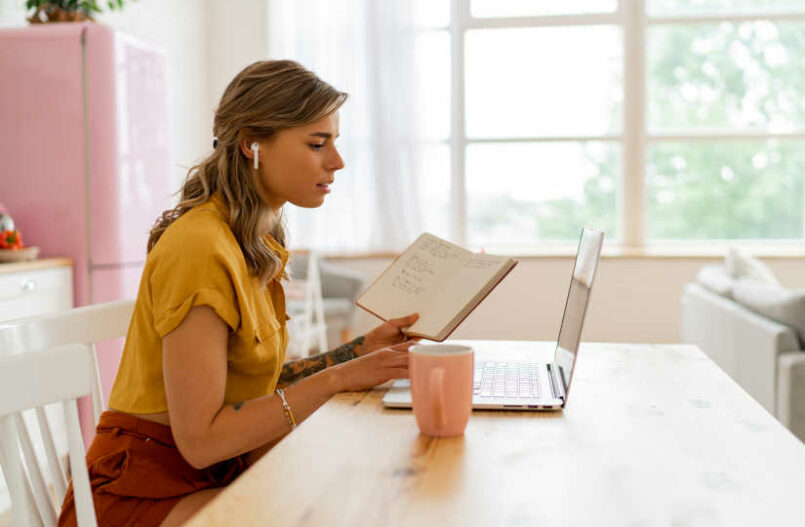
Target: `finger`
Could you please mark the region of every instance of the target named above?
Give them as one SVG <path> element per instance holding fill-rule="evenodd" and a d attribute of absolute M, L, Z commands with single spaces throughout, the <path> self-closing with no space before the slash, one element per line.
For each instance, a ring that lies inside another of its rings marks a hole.
<path fill-rule="evenodd" d="M 398 379 L 403 378 L 409 378 L 409 370 L 406 366 L 406 368 L 393 368 L 388 371 L 390 378 Z"/>
<path fill-rule="evenodd" d="M 419 313 L 415 313 L 407 316 L 389 320 L 388 322 L 393 325 L 399 328 L 403 328 L 412 325 L 419 317 Z"/>
<path fill-rule="evenodd" d="M 409 364 L 410 360 L 408 355 L 395 355 L 390 358 L 385 364 L 389 366 L 395 367 L 402 366 L 406 366 Z"/>
<path fill-rule="evenodd" d="M 382 358 L 382 360 L 377 363 L 377 366 L 382 368 L 389 367 L 395 367 L 406 366 L 409 364 L 410 360 L 406 352 L 398 352 L 401 354 L 394 353 Z"/>

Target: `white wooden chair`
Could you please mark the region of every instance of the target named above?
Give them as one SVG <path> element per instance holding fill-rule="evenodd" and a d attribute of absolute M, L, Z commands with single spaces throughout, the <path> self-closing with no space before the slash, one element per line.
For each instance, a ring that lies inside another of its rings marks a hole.
<path fill-rule="evenodd" d="M 82 379 L 85 373 L 91 388 L 79 395 L 91 395 L 95 424 L 105 407 L 95 348 L 95 343 L 126 336 L 135 301 L 127 300 L 86 306 L 58 313 L 14 320 L 0 323 L 0 359 L 47 355 L 54 348 L 72 344 L 72 349 L 82 350 L 86 361 L 84 370 L 66 369 L 62 372 L 66 383 L 71 381 L 66 376 L 74 376 L 76 370 Z M 35 496 L 48 496 L 47 483 L 52 485 L 55 502 L 60 506 L 66 492 L 67 484 L 48 420 L 42 404 L 37 404 L 35 410 L 41 441 L 35 441 L 39 450 L 44 450 L 49 479 L 44 478 L 20 409 L 0 425 L 2 453 L 0 460 L 4 472 L 11 473 L 6 479 L 20 482 L 16 491 L 10 487 L 15 525 L 55 525 L 55 517 L 44 499 Z M 67 446 L 73 474 L 76 474 L 73 464 L 77 458 L 85 472 L 83 442 L 78 443 L 77 451 L 69 440 Z M 19 445 L 26 457 L 25 471 L 18 461 Z M 6 383 L 0 385 L 3 401 L 6 401 Z M 47 368 L 47 372 L 54 371 L 57 377 L 60 371 Z M 34 382 L 31 387 L 40 386 Z M 71 426 L 67 420 L 67 430 Z M 83 525 L 79 516 L 79 525 Z"/>
<path fill-rule="evenodd" d="M 93 381 L 92 399 L 96 424 L 100 415 L 105 409 L 95 346 L 99 342 L 125 336 L 127 332 L 134 306 L 134 300 L 123 300 L 80 307 L 57 313 L 11 320 L 0 323 L 0 356 L 13 353 L 42 350 L 69 344 L 86 344 L 91 350 Z"/>
<path fill-rule="evenodd" d="M 12 515 L 15 526 L 55 526 L 66 486 L 66 478 L 61 466 L 55 458 L 53 440 L 43 412 L 44 404 L 62 402 L 68 438 L 68 448 L 79 527 L 93 527 L 97 526 L 79 424 L 76 399 L 92 391 L 92 352 L 84 345 L 71 345 L 40 351 L 0 356 L 0 457 L 12 499 Z M 48 445 L 49 468 L 53 482 L 59 482 L 56 500 L 48 490 L 45 479 L 34 453 L 27 431 L 21 417 L 21 410 L 35 408 L 45 424 L 40 429 L 43 441 Z"/>
<path fill-rule="evenodd" d="M 291 283 L 286 287 L 286 308 L 291 319 L 288 324 L 289 340 L 288 353 L 289 357 L 300 357 L 309 356 L 313 343 L 322 353 L 328 351 L 327 342 L 327 327 L 325 322 L 318 254 L 315 250 L 306 253 L 307 260 L 306 275 L 304 279 L 292 279 Z"/>

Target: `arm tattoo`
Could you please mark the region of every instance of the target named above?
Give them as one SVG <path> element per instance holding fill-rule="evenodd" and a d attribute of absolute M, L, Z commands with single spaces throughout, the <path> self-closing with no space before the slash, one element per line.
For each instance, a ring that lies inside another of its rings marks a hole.
<path fill-rule="evenodd" d="M 284 364 L 278 381 L 278 387 L 286 386 L 299 380 L 323 370 L 331 366 L 348 361 L 357 357 L 354 349 L 362 344 L 365 337 L 361 336 L 352 341 L 337 348 L 331 351 L 310 357 L 290 361 Z"/>
<path fill-rule="evenodd" d="M 284 387 L 303 378 L 323 370 L 327 367 L 327 361 L 326 354 L 321 354 L 312 357 L 299 359 L 287 362 L 283 365 L 282 370 L 277 383 L 277 387 Z"/>
<path fill-rule="evenodd" d="M 348 343 L 345 344 L 327 353 L 332 360 L 332 364 L 328 364 L 328 366 L 348 361 L 357 357 L 357 355 L 354 350 L 358 346 L 362 345 L 366 337 L 361 336 Z"/>

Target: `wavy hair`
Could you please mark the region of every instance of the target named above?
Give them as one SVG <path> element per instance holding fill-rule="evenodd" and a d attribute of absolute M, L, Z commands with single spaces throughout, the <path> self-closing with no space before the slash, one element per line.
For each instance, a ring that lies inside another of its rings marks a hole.
<path fill-rule="evenodd" d="M 240 152 L 239 141 L 243 133 L 250 139 L 266 139 L 285 129 L 311 124 L 335 112 L 347 100 L 347 94 L 339 91 L 296 62 L 287 60 L 257 61 L 243 69 L 228 85 L 215 112 L 213 132 L 216 139 L 213 152 L 198 164 L 190 168 L 180 192 L 180 198 L 176 207 L 163 212 L 151 230 L 147 246 L 149 253 L 168 226 L 192 208 L 208 202 L 215 192 L 220 194 L 229 211 L 228 224 L 240 246 L 250 270 L 265 284 L 278 275 L 282 265 L 280 257 L 269 248 L 263 238 L 268 233 L 283 246 L 287 246 L 281 208 L 277 214 L 262 201 L 255 187 L 253 170 L 249 159 Z"/>

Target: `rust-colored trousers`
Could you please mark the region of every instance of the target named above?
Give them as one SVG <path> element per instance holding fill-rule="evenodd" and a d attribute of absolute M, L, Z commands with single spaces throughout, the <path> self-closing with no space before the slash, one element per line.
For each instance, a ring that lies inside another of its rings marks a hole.
<path fill-rule="evenodd" d="M 184 460 L 174 442 L 170 427 L 125 414 L 107 411 L 101 415 L 94 439 L 86 456 L 95 509 L 99 527 L 157 527 L 180 500 L 188 494 L 205 489 L 226 486 L 247 468 L 246 454 L 200 470 L 194 468 Z M 59 527 L 75 527 L 77 523 L 72 484 L 69 485 L 58 521 Z"/>

